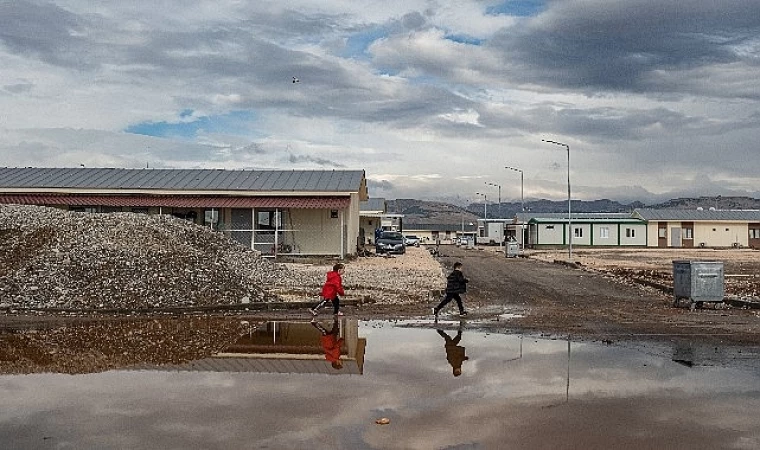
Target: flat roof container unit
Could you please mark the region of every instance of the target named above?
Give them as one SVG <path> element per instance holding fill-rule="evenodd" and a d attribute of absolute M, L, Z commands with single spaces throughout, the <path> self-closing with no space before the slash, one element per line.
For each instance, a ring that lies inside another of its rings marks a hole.
<path fill-rule="evenodd" d="M 701 306 L 703 302 L 723 302 L 725 294 L 724 281 L 724 266 L 722 261 L 697 261 L 675 260 L 673 266 L 674 306 L 678 306 L 679 299 L 689 299 L 691 311 Z"/>

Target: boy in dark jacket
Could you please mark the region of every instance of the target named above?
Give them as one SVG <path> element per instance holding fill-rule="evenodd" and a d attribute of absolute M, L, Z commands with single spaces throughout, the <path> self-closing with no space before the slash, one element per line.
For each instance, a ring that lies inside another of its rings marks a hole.
<path fill-rule="evenodd" d="M 341 276 L 344 272 L 344 264 L 338 263 L 334 265 L 333 270 L 327 273 L 326 280 L 321 292 L 321 300 L 313 307 L 308 310 L 316 317 L 320 308 L 329 301 L 333 302 L 334 315 L 342 317 L 343 313 L 339 311 L 339 295 L 345 295 L 342 284 L 342 280 Z"/>
<path fill-rule="evenodd" d="M 462 263 L 456 262 L 452 271 L 447 277 L 447 283 L 445 296 L 438 306 L 433 309 L 433 314 L 437 317 L 439 313 L 452 299 L 456 301 L 459 311 L 460 316 L 465 316 L 468 314 L 464 309 L 460 295 L 466 292 L 468 280 L 462 273 Z"/>

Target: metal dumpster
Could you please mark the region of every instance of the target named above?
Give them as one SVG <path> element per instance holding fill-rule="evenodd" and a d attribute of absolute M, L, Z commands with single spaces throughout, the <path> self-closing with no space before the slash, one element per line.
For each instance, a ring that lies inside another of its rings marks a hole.
<path fill-rule="evenodd" d="M 690 309 L 693 310 L 704 302 L 723 302 L 725 294 L 724 281 L 724 266 L 722 261 L 696 261 L 674 260 L 673 265 L 674 306 L 678 306 L 679 300 L 688 299 L 690 303 Z"/>
<path fill-rule="evenodd" d="M 507 241 L 505 244 L 505 255 L 507 258 L 518 257 L 519 255 L 520 245 L 518 242 L 514 241 Z"/>

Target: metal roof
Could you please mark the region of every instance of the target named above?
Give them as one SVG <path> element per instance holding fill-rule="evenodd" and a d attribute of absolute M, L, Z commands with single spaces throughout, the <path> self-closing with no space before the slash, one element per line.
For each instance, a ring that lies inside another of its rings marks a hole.
<path fill-rule="evenodd" d="M 383 198 L 369 198 L 368 200 L 360 202 L 360 212 L 377 212 L 386 213 L 386 200 Z"/>
<path fill-rule="evenodd" d="M 588 223 L 621 224 L 646 224 L 646 221 L 642 219 L 632 217 L 620 218 L 601 218 L 597 219 L 584 217 L 585 218 L 579 218 L 573 217 L 572 222 L 574 224 Z M 566 216 L 558 218 L 546 218 L 542 217 L 530 219 L 527 223 L 565 223 L 568 221 Z"/>
<path fill-rule="evenodd" d="M 634 215 L 648 221 L 730 221 L 753 222 L 760 222 L 760 210 L 692 210 L 670 209 L 638 209 L 634 211 Z"/>
<path fill-rule="evenodd" d="M 239 191 L 328 192 L 357 192 L 361 190 L 365 174 L 363 170 L 235 170 L 213 169 L 135 169 L 113 168 L 0 168 L 0 189 L 87 189 L 160 190 Z"/>
<path fill-rule="evenodd" d="M 633 217 L 631 213 L 572 213 L 571 217 L 573 221 L 589 220 L 590 221 L 598 221 L 603 219 L 612 220 L 616 220 L 629 219 Z M 516 218 L 518 222 L 527 222 L 531 220 L 546 220 L 567 221 L 568 214 L 563 212 L 559 213 L 522 212 L 516 213 Z"/>
<path fill-rule="evenodd" d="M 56 205 L 81 206 L 145 207 L 209 208 L 288 208 L 311 209 L 342 209 L 348 207 L 350 203 L 350 197 L 338 197 L 316 196 L 312 197 L 292 196 L 205 196 L 183 195 L 162 196 L 156 195 L 81 195 L 27 194 L 5 195 L 0 194 L 0 204 L 22 204 L 51 206 Z"/>

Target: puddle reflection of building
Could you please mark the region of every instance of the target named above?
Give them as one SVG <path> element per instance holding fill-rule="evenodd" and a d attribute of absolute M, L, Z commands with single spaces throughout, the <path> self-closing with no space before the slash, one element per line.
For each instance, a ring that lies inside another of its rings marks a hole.
<path fill-rule="evenodd" d="M 320 339 L 322 335 L 319 329 L 308 322 L 291 322 L 269 321 L 239 337 L 237 341 L 220 352 L 207 358 L 184 364 L 159 367 L 164 370 L 194 371 L 239 372 L 285 373 L 363 374 L 363 368 L 366 338 L 360 338 L 358 332 L 358 320 L 344 318 L 338 321 L 337 335 L 341 338 L 340 353 L 341 369 L 337 371 L 325 356 L 325 352 Z M 332 321 L 320 324 L 329 331 L 332 327 Z"/>

